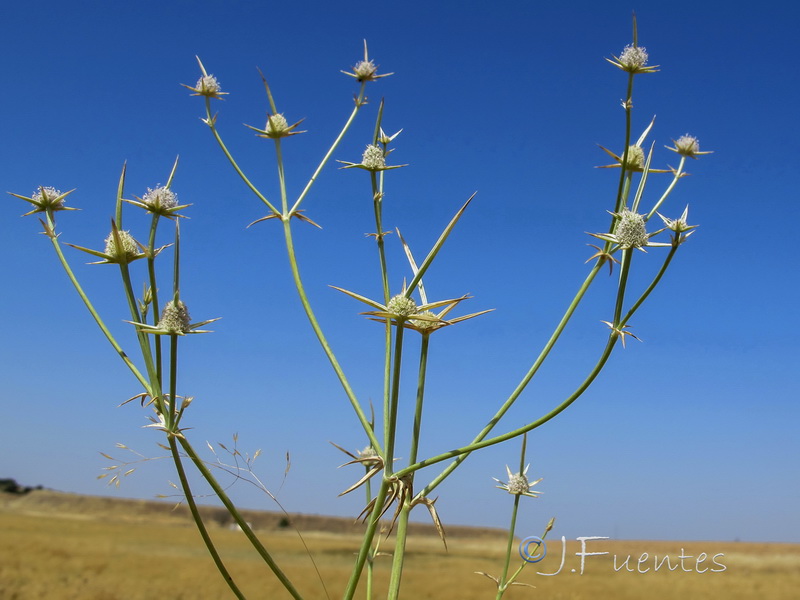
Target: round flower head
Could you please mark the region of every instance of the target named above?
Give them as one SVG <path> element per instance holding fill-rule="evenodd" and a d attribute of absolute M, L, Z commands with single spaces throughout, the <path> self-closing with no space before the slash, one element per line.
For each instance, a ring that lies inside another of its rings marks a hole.
<path fill-rule="evenodd" d="M 406 297 L 402 294 L 398 294 L 390 299 L 387 305 L 387 312 L 401 318 L 407 318 L 416 313 L 417 309 L 416 303 L 413 299 Z"/>
<path fill-rule="evenodd" d="M 26 213 L 23 216 L 31 215 L 40 212 L 70 210 L 78 210 L 75 208 L 65 207 L 65 199 L 73 190 L 64 193 L 52 187 L 40 187 L 29 197 L 9 192 L 10 195 L 25 201 L 34 206 L 33 210 Z"/>
<path fill-rule="evenodd" d="M 354 74 L 358 81 L 372 80 L 377 72 L 377 67 L 372 60 L 362 60 L 357 63 L 354 68 Z"/>
<path fill-rule="evenodd" d="M 158 328 L 165 332 L 175 335 L 182 335 L 190 332 L 190 319 L 187 307 L 182 301 L 178 300 L 176 305 L 175 300 L 167 303 L 162 312 L 161 318 L 158 323 Z"/>
<path fill-rule="evenodd" d="M 267 135 L 271 137 L 280 137 L 289 129 L 289 125 L 283 114 L 276 114 L 268 117 L 268 120 L 266 128 Z"/>
<path fill-rule="evenodd" d="M 362 156 L 362 164 L 366 169 L 375 171 L 383 169 L 386 167 L 385 157 L 383 149 L 376 145 L 369 144 L 366 148 Z"/>
<path fill-rule="evenodd" d="M 342 71 L 342 73 L 354 78 L 360 82 L 374 81 L 374 80 L 391 75 L 393 74 L 391 73 L 380 75 L 377 74 L 378 66 L 369 58 L 366 39 L 364 42 L 364 59 L 358 62 L 353 68 L 352 72 Z"/>
<path fill-rule="evenodd" d="M 699 142 L 697 138 L 686 133 L 677 140 L 673 140 L 674 144 L 673 148 L 667 147 L 667 148 L 681 155 L 694 159 L 696 159 L 698 155 L 713 153 L 709 151 L 700 152 Z"/>
<path fill-rule="evenodd" d="M 158 212 L 176 207 L 178 203 L 177 195 L 169 189 L 165 187 L 158 187 L 154 189 L 148 188 L 147 192 L 142 199 L 143 203 L 153 212 Z"/>
<path fill-rule="evenodd" d="M 141 256 L 141 249 L 137 243 L 128 231 L 118 231 L 118 236 L 122 246 L 121 250 L 117 248 L 116 240 L 113 232 L 109 234 L 105 241 L 105 254 L 116 259 L 125 259 L 124 262 L 127 262 Z"/>
<path fill-rule="evenodd" d="M 507 465 L 508 482 L 504 483 L 494 477 L 493 479 L 502 485 L 495 486 L 504 490 L 513 495 L 524 495 L 536 498 L 541 492 L 530 489 L 542 480 L 541 478 L 531 483 L 528 481 L 527 474 L 526 476 L 529 465 L 520 473 L 512 474 Z"/>
<path fill-rule="evenodd" d="M 647 65 L 648 55 L 645 48 L 631 45 L 627 45 L 624 49 L 619 58 L 619 61 L 627 71 L 637 72 Z"/>
<path fill-rule="evenodd" d="M 438 320 L 415 319 L 410 321 L 414 326 L 415 329 L 419 331 L 431 331 L 438 328 L 443 324 Z M 430 309 L 418 314 L 429 317 L 436 318 L 436 315 Z"/>
<path fill-rule="evenodd" d="M 51 187 L 41 187 L 32 194 L 31 198 L 37 205 L 49 207 L 53 210 L 58 210 L 62 209 L 64 202 L 61 191 Z"/>
<path fill-rule="evenodd" d="M 195 87 L 198 94 L 206 96 L 215 97 L 219 95 L 221 91 L 221 87 L 217 79 L 214 75 L 203 75 L 198 80 Z"/>
<path fill-rule="evenodd" d="M 644 216 L 626 209 L 618 215 L 619 219 L 615 231 L 616 238 L 621 247 L 625 249 L 636 248 L 640 248 L 647 245 L 649 237 L 646 231 L 646 226 Z"/>

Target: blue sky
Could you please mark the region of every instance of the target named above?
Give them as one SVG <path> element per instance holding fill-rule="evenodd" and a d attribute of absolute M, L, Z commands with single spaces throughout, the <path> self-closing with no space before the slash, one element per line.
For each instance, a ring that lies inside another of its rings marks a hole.
<path fill-rule="evenodd" d="M 378 3 L 355 7 L 331 2 L 142 2 L 132 4 L 35 2 L 5 8 L 2 27 L 3 113 L 0 172 L 1 189 L 27 195 L 40 185 L 76 190 L 58 223 L 62 241 L 99 248 L 107 235 L 120 168 L 128 161 L 127 197 L 164 183 L 176 154 L 182 157 L 173 188 L 190 207 L 183 225 L 182 295 L 196 320 L 219 317 L 212 335 L 192 336 L 183 345 L 180 391 L 196 398 L 187 417 L 195 444 L 229 442 L 236 431 L 242 451 L 263 450 L 256 471 L 290 511 L 345 515 L 360 513 L 362 495 L 336 496 L 360 475 L 328 441 L 355 451 L 367 443 L 296 302 L 276 223 L 244 228 L 265 212 L 229 167 L 202 122 L 202 102 L 178 84 L 197 81 L 197 54 L 230 95 L 216 105 L 224 139 L 266 195 L 277 197 L 272 143 L 256 138 L 242 123 L 263 127 L 267 107 L 256 67 L 266 73 L 281 111 L 309 132 L 284 143 L 290 192 L 297 195 L 350 111 L 355 83 L 340 73 L 361 58 L 364 37 L 381 71 L 396 73 L 369 87 L 371 102 L 333 158 L 357 162 L 373 128 L 378 99 L 385 97 L 384 129 L 402 132 L 390 161 L 411 165 L 386 174 L 385 224 L 400 228 L 419 258 L 425 254 L 456 209 L 476 190 L 475 199 L 425 281 L 432 298 L 473 294 L 465 311 L 498 310 L 435 335 L 421 453 L 433 455 L 470 440 L 525 373 L 587 272 L 589 232 L 606 227 L 617 183 L 617 171 L 592 168 L 609 162 L 597 145 L 622 150 L 624 74 L 604 61 L 629 43 L 631 7 L 638 11 L 639 41 L 662 71 L 636 79 L 633 130 L 638 134 L 655 114 L 656 165 L 678 162 L 663 146 L 688 131 L 712 154 L 693 162 L 662 212 L 676 218 L 688 203 L 690 222 L 701 226 L 679 253 L 661 286 L 631 322 L 641 342 L 616 351 L 605 371 L 580 401 L 529 437 L 530 476 L 543 477 L 541 498 L 525 503 L 519 533 L 537 535 L 550 517 L 557 516 L 556 535 L 671 539 L 800 541 L 798 443 L 797 190 L 798 144 L 797 5 L 787 2 L 730 9 L 728 3 L 572 3 L 566 8 L 531 2 Z M 4 432 L 0 445 L 0 476 L 66 491 L 148 498 L 171 492 L 169 461 L 148 461 L 115 490 L 95 479 L 121 442 L 149 457 L 162 455 L 138 405 L 116 406 L 139 390 L 74 295 L 35 219 L 20 219 L 24 204 L 10 197 L 0 207 L 5 344 L 0 347 Z M 381 327 L 357 315 L 362 306 L 327 287 L 330 283 L 379 298 L 380 283 L 374 246 L 364 235 L 373 228 L 368 175 L 331 164 L 304 206 L 323 230 L 297 229 L 301 268 L 318 315 L 361 400 L 381 404 Z M 522 425 L 555 406 L 583 377 L 601 351 L 613 304 L 614 278 L 598 279 L 548 364 L 500 428 Z M 518 458 L 516 440 L 473 456 L 439 491 L 438 508 L 444 523 L 505 526 L 512 498 L 492 486 Z M 114 266 L 83 266 L 84 256 L 68 254 L 103 316 L 133 355 L 133 342 Z M 392 283 L 398 289 L 408 271 L 396 240 L 388 242 Z M 244 506 L 273 509 L 269 499 L 242 483 L 233 490 Z M 643 285 L 661 250 L 638 256 L 633 288 Z M 146 220 L 130 210 L 125 227 L 145 239 Z M 652 176 L 649 203 L 669 181 Z M 420 472 L 417 487 L 439 471 Z M 412 402 L 409 377 L 403 406 Z M 283 480 L 287 451 L 293 466 Z"/>

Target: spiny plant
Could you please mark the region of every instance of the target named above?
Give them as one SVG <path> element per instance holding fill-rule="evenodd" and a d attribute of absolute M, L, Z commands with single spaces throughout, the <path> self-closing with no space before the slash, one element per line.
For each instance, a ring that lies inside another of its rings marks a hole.
<path fill-rule="evenodd" d="M 517 438 L 523 439 L 518 472 L 507 469 L 507 480 L 496 486 L 514 496 L 505 560 L 499 575 L 482 574 L 494 582 L 498 599 L 517 581 L 527 562 L 510 572 L 519 502 L 523 496 L 537 497 L 539 480 L 529 481 L 525 444 L 527 434 L 559 415 L 577 400 L 598 377 L 618 343 L 637 338 L 629 323 L 662 279 L 678 251 L 697 227 L 688 223 L 688 207 L 676 218 L 664 217 L 658 212 L 685 174 L 686 161 L 703 155 L 695 137 L 682 135 L 668 148 L 679 156 L 678 167 L 653 168 L 654 144 L 645 147 L 653 122 L 634 140 L 632 121 L 634 83 L 636 76 L 658 72 L 638 40 L 635 17 L 632 43 L 607 62 L 627 75 L 622 152 L 602 149 L 615 160 L 604 168 L 619 168 L 619 182 L 610 197 L 608 230 L 590 234 L 596 241 L 587 274 L 543 348 L 509 396 L 497 406 L 483 428 L 467 436 L 461 447 L 427 457 L 420 454 L 420 442 L 430 429 L 423 426 L 429 349 L 434 333 L 490 312 L 457 313 L 469 295 L 431 300 L 422 281 L 474 198 L 466 199 L 420 262 L 398 230 L 395 237 L 409 266 L 402 277 L 389 273 L 387 257 L 387 227 L 384 223 L 384 185 L 390 171 L 406 166 L 389 161 L 399 132 L 389 135 L 382 128 L 384 102 L 378 105 L 373 134 L 358 162 L 339 160 L 344 169 L 364 171 L 375 224 L 374 239 L 382 285 L 372 297 L 333 285 L 337 290 L 369 308 L 360 314 L 382 326 L 383 386 L 379 420 L 356 394 L 316 315 L 301 275 L 294 235 L 295 226 L 317 225 L 304 211 L 314 185 L 366 104 L 366 88 L 392 73 L 379 73 L 364 41 L 364 56 L 346 74 L 358 84 L 353 107 L 342 128 L 295 198 L 288 195 L 284 163 L 284 144 L 302 133 L 299 121 L 291 124 L 278 107 L 265 77 L 261 76 L 269 107 L 264 128 L 248 126 L 257 135 L 274 143 L 278 196 L 272 198 L 253 183 L 223 140 L 212 103 L 226 95 L 218 79 L 197 58 L 201 74 L 195 85 L 184 85 L 204 102 L 204 122 L 229 164 L 268 213 L 255 222 L 273 221 L 281 231 L 298 300 L 364 434 L 355 453 L 335 444 L 349 458 L 345 465 L 360 465 L 364 472 L 342 494 L 364 488 L 364 535 L 342 598 L 353 598 L 363 577 L 366 598 L 374 597 L 373 564 L 377 557 L 391 555 L 391 574 L 386 597 L 396 599 L 400 593 L 410 513 L 417 506 L 425 507 L 446 546 L 446 534 L 432 494 L 473 452 Z M 135 362 L 113 335 L 83 289 L 63 250 L 56 216 L 76 208 L 67 206 L 68 193 L 42 185 L 29 196 L 11 194 L 33 207 L 26 215 L 39 215 L 43 230 L 73 285 L 103 334 L 143 389 L 134 398 L 151 411 L 149 426 L 163 433 L 184 496 L 202 538 L 219 572 L 236 598 L 246 597 L 228 570 L 198 510 L 186 467 L 197 469 L 291 598 L 304 597 L 213 474 L 213 466 L 238 476 L 242 468 L 252 472 L 252 458 L 232 449 L 235 465 L 203 460 L 190 439 L 186 420 L 193 397 L 178 394 L 178 352 L 187 335 L 209 332 L 204 327 L 217 319 L 193 322 L 180 287 L 181 244 L 179 223 L 190 204 L 181 204 L 172 188 L 177 160 L 164 185 L 147 190 L 141 197 L 125 198 L 126 168 L 121 171 L 111 225 L 101 250 L 66 244 L 97 259 L 94 264 L 117 265 L 140 358 Z M 616 290 L 611 301 L 607 339 L 596 361 L 578 386 L 554 408 L 519 427 L 502 429 L 503 418 L 544 364 L 601 270 L 618 271 Z M 138 239 L 123 227 L 123 209 L 127 204 L 150 214 L 150 230 Z M 401 391 L 402 373 L 408 367 L 406 335 L 420 335 L 421 343 L 416 347 L 417 385 L 411 392 Z M 644 260 L 659 263 L 649 283 L 636 291 L 629 289 L 634 264 Z M 162 294 L 156 262 L 172 255 L 168 292 Z M 652 175 L 668 175 L 664 190 L 652 200 L 645 193 Z M 401 461 L 395 449 L 401 433 L 410 439 L 408 456 Z M 395 534 L 391 553 L 380 548 L 382 530 Z M 410 412 L 411 431 L 401 431 L 400 407 Z M 135 296 L 134 277 L 144 282 L 142 297 Z M 121 467 L 114 465 L 112 481 L 118 484 Z M 169 243 L 159 245 L 166 224 Z M 541 540 L 553 527 L 554 519 L 548 520 Z M 401 396 L 411 396 L 414 402 L 400 402 Z"/>

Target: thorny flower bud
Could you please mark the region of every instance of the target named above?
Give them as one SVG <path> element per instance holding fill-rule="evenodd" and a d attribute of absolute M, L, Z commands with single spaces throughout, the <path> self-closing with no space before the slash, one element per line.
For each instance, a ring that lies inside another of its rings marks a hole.
<path fill-rule="evenodd" d="M 290 129 L 287 121 L 283 114 L 276 114 L 268 117 L 267 124 L 265 129 L 266 133 L 269 137 L 274 137 L 276 138 L 281 137 Z"/>
<path fill-rule="evenodd" d="M 358 458 L 365 466 L 369 466 L 373 464 L 378 464 L 380 461 L 379 457 L 375 449 L 371 446 L 368 446 L 361 450 L 358 451 Z"/>
<path fill-rule="evenodd" d="M 178 203 L 177 195 L 169 189 L 162 186 L 154 189 L 148 188 L 147 193 L 143 196 L 142 201 L 151 212 L 159 212 L 165 209 L 170 209 L 176 207 Z"/>
<path fill-rule="evenodd" d="M 214 75 L 202 75 L 197 82 L 195 88 L 198 94 L 211 97 L 218 97 L 221 92 L 221 87 L 217 79 Z"/>
<path fill-rule="evenodd" d="M 520 473 L 512 475 L 507 484 L 508 492 L 514 495 L 521 495 L 529 490 L 529 484 L 526 475 Z"/>
<path fill-rule="evenodd" d="M 376 145 L 371 144 L 366 147 L 362 157 L 362 164 L 366 169 L 376 171 L 383 169 L 386 167 L 385 157 L 383 149 Z"/>
<path fill-rule="evenodd" d="M 645 160 L 644 152 L 641 146 L 631 145 L 628 149 L 626 164 L 625 166 L 630 170 L 636 170 L 640 171 L 643 169 Z"/>
<path fill-rule="evenodd" d="M 674 144 L 673 148 L 667 147 L 667 148 L 681 155 L 694 159 L 696 159 L 699 155 L 712 153 L 710 151 L 700 152 L 699 141 L 696 137 L 686 134 L 677 140 L 673 140 Z"/>
<path fill-rule="evenodd" d="M 443 324 L 437 320 L 435 321 L 415 318 L 410 321 L 418 331 L 425 331 L 432 330 L 436 329 Z M 436 316 L 432 311 L 428 310 L 418 314 L 422 315 L 435 318 Z"/>
<path fill-rule="evenodd" d="M 63 209 L 64 199 L 62 196 L 61 191 L 51 187 L 41 187 L 31 195 L 31 200 L 42 208 L 49 208 L 54 211 Z"/>
<path fill-rule="evenodd" d="M 360 82 L 373 80 L 377 71 L 377 67 L 372 60 L 362 60 L 357 63 L 353 69 L 356 79 Z"/>
<path fill-rule="evenodd" d="M 528 481 L 527 474 L 528 466 L 520 473 L 512 474 L 508 466 L 506 466 L 508 478 L 508 482 L 504 483 L 494 477 L 493 479 L 502 485 L 495 486 L 504 490 L 513 495 L 524 495 L 536 498 L 541 492 L 532 490 L 532 488 L 542 480 L 541 478 L 531 483 Z"/>
<path fill-rule="evenodd" d="M 105 254 L 109 256 L 117 259 L 121 262 L 127 262 L 136 258 L 141 255 L 141 250 L 137 243 L 128 231 L 118 231 L 118 236 L 122 245 L 122 249 L 117 248 L 114 232 L 112 231 L 105 240 Z M 125 259 L 124 261 L 119 259 Z"/>
<path fill-rule="evenodd" d="M 402 294 L 398 294 L 390 299 L 387 305 L 387 312 L 401 318 L 407 318 L 414 314 L 418 310 L 414 300 L 406 297 Z"/>
<path fill-rule="evenodd" d="M 625 249 L 638 248 L 647 245 L 649 239 L 646 230 L 646 226 L 644 216 L 626 209 L 618 215 L 619 220 L 615 229 L 615 235 L 621 247 Z"/>
<path fill-rule="evenodd" d="M 647 65 L 648 55 L 644 47 L 629 45 L 625 47 L 618 60 L 624 69 L 634 73 L 639 71 Z"/>
<path fill-rule="evenodd" d="M 358 62 L 353 68 L 352 72 L 342 71 L 342 73 L 354 78 L 360 82 L 373 81 L 379 78 L 385 77 L 394 74 L 392 73 L 377 75 L 377 69 L 378 67 L 373 60 L 369 59 L 366 40 L 364 40 L 364 59 Z"/>
<path fill-rule="evenodd" d="M 657 213 L 664 223 L 667 229 L 670 229 L 674 234 L 672 237 L 672 245 L 679 245 L 685 242 L 688 237 L 694 233 L 693 229 L 697 229 L 697 225 L 688 225 L 688 205 L 678 219 L 672 219 L 665 217 L 659 213 Z"/>
<path fill-rule="evenodd" d="M 178 335 L 187 334 L 190 330 L 190 319 L 187 307 L 182 301 L 178 300 L 176 305 L 174 300 L 167 303 L 162 312 L 161 318 L 158 323 L 158 328 L 171 334 Z"/>

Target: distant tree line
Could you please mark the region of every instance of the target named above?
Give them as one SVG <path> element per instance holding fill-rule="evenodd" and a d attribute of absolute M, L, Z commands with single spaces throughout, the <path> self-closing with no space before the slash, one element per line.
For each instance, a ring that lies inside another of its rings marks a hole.
<path fill-rule="evenodd" d="M 38 490 L 43 489 L 41 485 L 33 487 L 27 486 L 23 486 L 17 483 L 15 479 L 7 478 L 3 479 L 0 479 L 0 492 L 12 494 L 26 494 L 33 490 Z"/>

